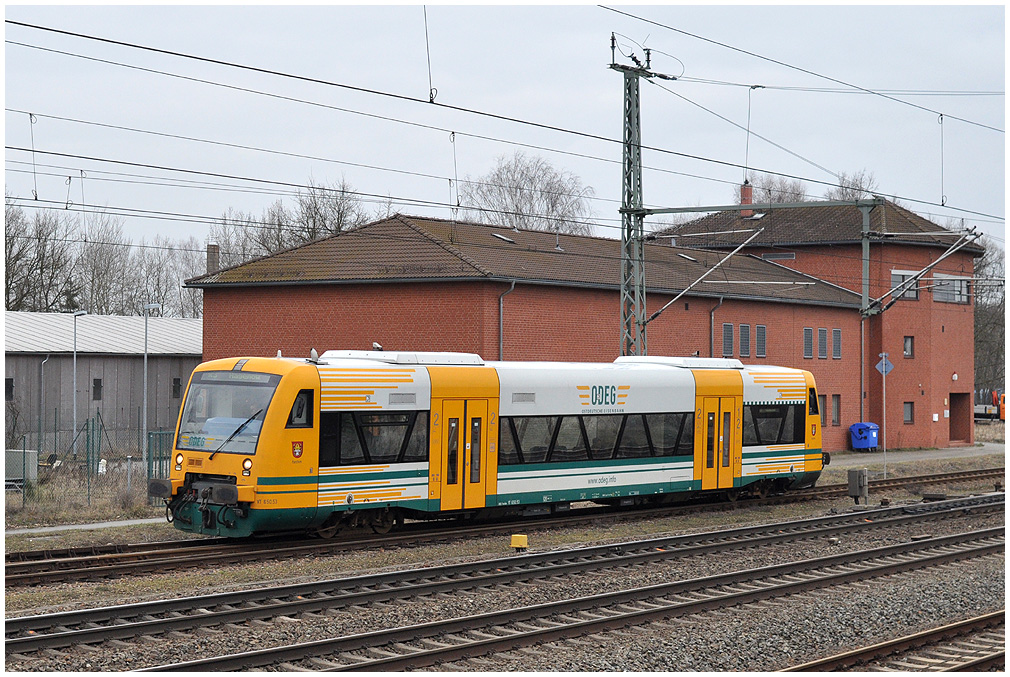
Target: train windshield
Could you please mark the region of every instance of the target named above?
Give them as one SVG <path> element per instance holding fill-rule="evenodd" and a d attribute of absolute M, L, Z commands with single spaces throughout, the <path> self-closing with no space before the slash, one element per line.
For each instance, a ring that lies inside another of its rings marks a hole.
<path fill-rule="evenodd" d="M 187 393 L 180 424 L 177 447 L 182 449 L 254 455 L 267 409 L 280 379 L 280 375 L 238 371 L 208 371 L 195 373 Z"/>

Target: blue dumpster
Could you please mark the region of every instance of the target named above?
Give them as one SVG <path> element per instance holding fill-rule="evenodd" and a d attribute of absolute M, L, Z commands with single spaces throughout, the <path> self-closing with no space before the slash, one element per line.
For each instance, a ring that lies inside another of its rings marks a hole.
<path fill-rule="evenodd" d="M 853 450 L 870 449 L 876 449 L 878 446 L 878 434 L 879 426 L 871 422 L 859 422 L 850 426 L 851 444 Z"/>

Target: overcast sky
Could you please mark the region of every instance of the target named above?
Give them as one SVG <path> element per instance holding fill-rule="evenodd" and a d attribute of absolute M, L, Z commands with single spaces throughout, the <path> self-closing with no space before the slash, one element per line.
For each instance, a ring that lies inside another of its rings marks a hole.
<path fill-rule="evenodd" d="M 596 191 L 593 206 L 597 234 L 618 238 L 622 117 L 622 75 L 609 69 L 612 31 L 625 53 L 653 48 L 652 69 L 681 79 L 641 87 L 643 145 L 657 149 L 644 151 L 644 201 L 651 206 L 719 205 L 731 202 L 744 175 L 747 133 L 721 117 L 746 127 L 751 93 L 749 167 L 804 177 L 811 197 L 821 196 L 835 173 L 865 170 L 874 174 L 880 191 L 940 223 L 954 217 L 1005 240 L 1005 7 L 613 6 L 637 19 L 597 6 L 428 6 L 414 6 L 243 7 L 6 6 L 5 19 L 416 99 L 411 101 L 9 24 L 5 25 L 5 189 L 25 206 L 98 206 L 115 213 L 140 209 L 163 218 L 124 216 L 124 230 L 132 238 L 195 236 L 204 244 L 212 220 L 231 208 L 256 214 L 310 179 L 327 185 L 344 179 L 360 193 L 390 197 L 401 213 L 447 217 L 456 198 L 448 180 L 479 176 L 520 146 L 577 175 Z M 429 104 L 429 76 L 438 103 L 603 137 L 607 142 Z M 888 94 L 902 102 L 853 90 L 817 75 Z M 367 197 L 369 210 L 378 210 L 381 197 Z M 165 214 L 181 214 L 194 219 L 168 220 Z"/>

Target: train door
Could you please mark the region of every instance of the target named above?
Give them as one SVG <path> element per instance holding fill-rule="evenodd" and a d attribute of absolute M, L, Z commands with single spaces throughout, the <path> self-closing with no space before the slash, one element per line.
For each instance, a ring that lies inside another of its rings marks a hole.
<path fill-rule="evenodd" d="M 702 414 L 702 442 L 700 446 L 700 459 L 696 457 L 696 464 L 701 466 L 702 489 L 733 488 L 736 472 L 736 465 L 733 451 L 737 442 L 734 438 L 737 428 L 734 424 L 735 397 L 704 397 L 703 401 Z"/>
<path fill-rule="evenodd" d="M 442 510 L 480 508 L 485 506 L 487 458 L 489 425 L 487 400 L 446 399 L 442 401 L 441 466 L 443 470 L 441 484 L 441 497 L 440 506 Z"/>

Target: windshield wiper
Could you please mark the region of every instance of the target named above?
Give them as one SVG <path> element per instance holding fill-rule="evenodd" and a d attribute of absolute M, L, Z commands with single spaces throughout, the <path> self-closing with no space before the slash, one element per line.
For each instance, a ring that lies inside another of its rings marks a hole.
<path fill-rule="evenodd" d="M 248 418 L 240 425 L 233 432 L 219 447 L 213 451 L 208 460 L 212 460 L 217 453 L 253 420 L 265 410 L 261 408 Z"/>

